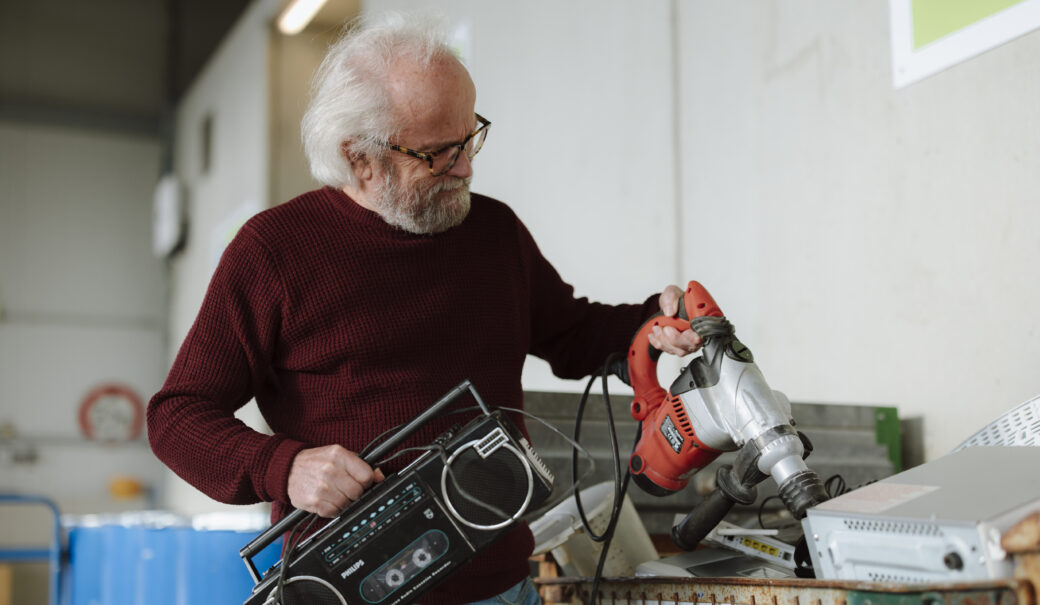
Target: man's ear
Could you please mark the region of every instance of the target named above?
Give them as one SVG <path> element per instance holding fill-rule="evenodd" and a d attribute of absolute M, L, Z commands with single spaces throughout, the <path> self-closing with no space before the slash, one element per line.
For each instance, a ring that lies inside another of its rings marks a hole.
<path fill-rule="evenodd" d="M 372 179 L 374 175 L 373 166 L 369 157 L 364 153 L 357 150 L 351 141 L 343 141 L 340 146 L 340 153 L 349 164 L 358 181 L 363 183 Z"/>

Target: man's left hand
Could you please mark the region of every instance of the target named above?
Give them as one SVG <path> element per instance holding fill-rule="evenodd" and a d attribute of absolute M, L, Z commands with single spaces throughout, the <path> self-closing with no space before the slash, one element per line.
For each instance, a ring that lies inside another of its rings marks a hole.
<path fill-rule="evenodd" d="M 702 346 L 702 341 L 699 335 L 691 329 L 679 331 L 673 326 L 655 326 L 648 335 L 648 341 L 654 347 L 664 352 L 681 357 L 697 351 Z M 668 285 L 661 294 L 659 298 L 659 305 L 663 314 L 669 317 L 675 317 L 679 310 L 679 301 L 683 294 L 683 290 L 674 285 Z"/>

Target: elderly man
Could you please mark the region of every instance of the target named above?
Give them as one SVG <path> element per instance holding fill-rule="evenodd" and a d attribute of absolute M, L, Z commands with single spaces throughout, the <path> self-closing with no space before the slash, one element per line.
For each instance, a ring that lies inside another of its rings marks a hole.
<path fill-rule="evenodd" d="M 577 379 L 594 371 L 611 352 L 624 350 L 639 324 L 660 309 L 674 315 L 680 290 L 673 286 L 637 305 L 609 306 L 578 298 L 541 254 L 528 230 L 503 203 L 468 191 L 474 159 L 488 135 L 490 122 L 475 112 L 476 90 L 465 68 L 452 53 L 442 33 L 426 21 L 400 16 L 356 25 L 328 53 L 317 75 L 302 132 L 313 175 L 325 186 L 256 215 L 244 225 L 221 258 L 196 319 L 163 386 L 148 405 L 149 437 L 154 451 L 172 470 L 213 498 L 228 503 L 272 502 L 272 518 L 279 519 L 294 506 L 332 518 L 385 473 L 400 469 L 400 460 L 374 471 L 356 453 L 388 428 L 408 421 L 463 379 L 469 378 L 486 401 L 501 407 L 522 407 L 521 369 L 528 353 L 548 360 L 557 376 Z M 521 524 L 421 600 L 427 605 L 455 605 L 499 596 L 519 602 L 538 601 L 527 579 L 533 542 L 529 529 Z M 697 334 L 670 330 L 652 335 L 653 345 L 679 355 L 699 347 Z M 254 397 L 273 435 L 253 431 L 234 417 L 234 412 Z M 460 418 L 436 418 L 411 437 L 405 446 L 426 445 Z"/>

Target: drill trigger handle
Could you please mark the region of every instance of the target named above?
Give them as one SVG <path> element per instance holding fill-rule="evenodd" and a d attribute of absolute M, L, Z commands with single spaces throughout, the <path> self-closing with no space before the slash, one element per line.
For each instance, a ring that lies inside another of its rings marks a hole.
<path fill-rule="evenodd" d="M 690 329 L 690 321 L 698 317 L 709 316 L 723 317 L 722 312 L 712 297 L 699 282 L 690 281 L 680 298 L 677 316 L 665 316 L 662 312 L 658 312 L 643 324 L 633 338 L 628 353 L 629 379 L 634 392 L 634 398 L 631 405 L 630 412 L 634 419 L 641 421 L 667 397 L 668 393 L 659 383 L 657 375 L 657 367 L 662 351 L 653 346 L 649 342 L 648 337 L 655 326 L 673 327 L 680 331 Z"/>

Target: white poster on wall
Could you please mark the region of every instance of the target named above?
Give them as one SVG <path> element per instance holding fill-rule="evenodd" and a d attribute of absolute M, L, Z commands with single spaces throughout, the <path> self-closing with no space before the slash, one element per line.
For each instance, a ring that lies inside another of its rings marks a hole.
<path fill-rule="evenodd" d="M 899 89 L 971 58 L 1040 27 L 1040 0 L 890 0 L 891 45 L 894 88 Z"/>

